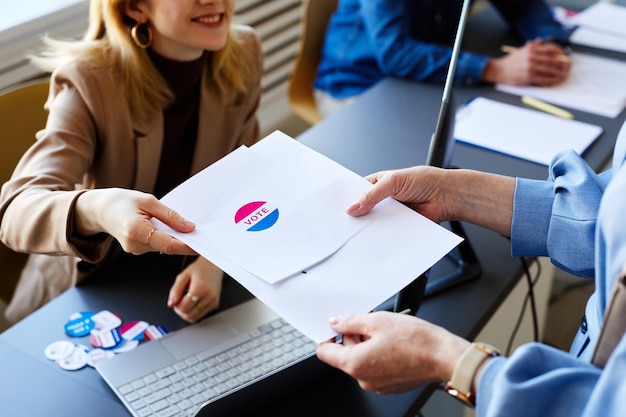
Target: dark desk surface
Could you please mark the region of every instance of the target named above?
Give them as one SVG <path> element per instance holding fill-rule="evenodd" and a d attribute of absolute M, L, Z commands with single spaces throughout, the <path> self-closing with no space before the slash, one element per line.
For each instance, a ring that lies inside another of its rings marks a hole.
<path fill-rule="evenodd" d="M 67 339 L 62 326 L 72 312 L 107 309 L 119 314 L 126 320 L 139 319 L 166 326 L 170 331 L 180 328 L 186 324 L 165 306 L 168 289 L 176 272 L 177 260 L 153 255 L 148 263 L 119 265 L 117 270 L 106 270 L 64 294 L 0 335 L 0 403 L 6 415 L 50 416 L 55 415 L 103 416 L 112 417 L 129 415 L 92 368 L 71 372 L 62 370 L 43 356 L 43 349 L 54 340 Z M 441 86 L 407 82 L 389 79 L 370 90 L 363 98 L 339 113 L 323 121 L 296 139 L 362 175 L 385 169 L 399 168 L 424 163 L 441 98 Z M 430 298 L 423 303 L 418 315 L 471 340 L 475 336 L 520 279 L 520 261 L 511 257 L 507 239 L 483 229 L 467 225 L 466 230 L 483 267 L 483 273 L 479 279 Z M 352 379 L 338 372 L 334 372 L 324 378 L 317 380 L 260 410 L 254 415 L 293 416 L 411 416 L 427 399 L 433 387 L 424 387 L 401 395 L 383 396 L 362 391 Z M 546 178 L 547 167 L 458 143 L 455 148 L 453 162 L 456 166 L 531 178 Z M 596 170 L 609 159 L 616 135 L 625 115 L 612 119 L 574 111 L 577 119 L 604 126 L 605 132 L 584 155 Z M 520 99 L 486 87 L 455 89 L 457 104 L 479 95 L 518 105 Z M 250 295 L 237 284 L 229 280 L 225 284 L 222 306 L 227 306 Z M 448 267 L 443 261 L 434 268 L 433 276 Z"/>

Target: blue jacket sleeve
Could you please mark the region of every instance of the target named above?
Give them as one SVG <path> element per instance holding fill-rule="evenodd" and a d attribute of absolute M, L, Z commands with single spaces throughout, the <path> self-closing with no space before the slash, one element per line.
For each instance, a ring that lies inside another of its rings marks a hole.
<path fill-rule="evenodd" d="M 563 26 L 559 22 L 555 20 L 550 7 L 544 0 L 491 0 L 498 11 L 522 40 L 529 40 L 537 38 L 546 39 L 553 39 L 565 45 L 568 41 L 569 37 Z"/>
<path fill-rule="evenodd" d="M 549 256 L 554 264 L 560 268 L 578 276 L 594 277 L 594 244 L 596 223 L 600 201 L 606 186 L 611 177 L 611 171 L 597 175 L 575 151 L 568 150 L 557 155 L 550 166 L 548 181 L 517 179 L 514 201 L 514 208 L 511 234 L 512 252 L 513 256 Z"/>
<path fill-rule="evenodd" d="M 413 36 L 414 30 L 413 25 L 419 25 L 419 12 L 415 12 L 418 22 L 412 21 L 406 0 L 369 0 L 361 1 L 362 15 L 368 38 L 381 70 L 388 75 L 422 81 L 431 81 L 440 82 L 445 80 L 452 51 L 451 47 L 421 40 Z M 479 82 L 489 57 L 468 52 L 461 52 L 459 58 L 454 79 L 455 83 L 472 84 Z M 460 8 L 459 13 L 452 16 L 460 16 Z"/>
<path fill-rule="evenodd" d="M 497 358 L 486 365 L 482 373 L 478 387 L 476 413 L 478 417 L 494 417 L 498 416 L 521 417 L 547 416 L 554 417 L 613 417 L 622 416 L 626 407 L 625 385 L 623 381 L 623 374 L 626 364 L 626 338 L 620 344 L 604 370 L 555 348 L 535 343 L 524 345 L 516 350 L 511 359 Z"/>
<path fill-rule="evenodd" d="M 584 271 L 595 276 L 595 293 L 588 301 L 586 309 L 588 328 L 579 332 L 569 353 L 538 343 L 523 345 L 509 358 L 496 358 L 486 365 L 480 377 L 477 393 L 477 417 L 530 417 L 539 416 L 562 417 L 616 417 L 624 415 L 626 408 L 626 334 L 622 337 L 603 370 L 596 367 L 589 362 L 595 348 L 616 276 L 626 263 L 626 234 L 623 227 L 626 189 L 626 128 L 622 128 L 617 140 L 611 170 L 597 176 L 573 151 L 566 151 L 556 157 L 551 167 L 548 181 L 536 181 L 518 180 L 514 204 L 514 223 L 511 238 L 515 245 L 514 251 L 534 251 L 556 257 L 579 272 Z M 534 221 L 540 238 L 533 240 L 528 229 Z M 586 347 L 576 346 L 583 338 L 587 338 Z M 580 247 L 584 248 L 590 253 L 582 253 Z"/>
<path fill-rule="evenodd" d="M 445 80 L 452 51 L 450 47 L 433 42 L 425 41 L 419 36 L 413 36 L 416 30 L 415 25 L 425 25 L 420 16 L 419 10 L 412 13 L 408 8 L 406 0 L 361 0 L 362 14 L 372 48 L 376 53 L 379 66 L 386 74 L 397 77 L 439 82 Z M 564 29 L 553 17 L 550 9 L 544 0 L 499 0 L 493 2 L 500 13 L 523 41 L 536 38 L 553 38 L 566 43 L 568 36 Z M 480 82 L 482 74 L 489 58 L 483 55 L 462 51 L 459 56 L 454 81 L 458 84 L 474 84 Z M 462 9 L 459 1 L 457 14 L 447 10 L 441 13 L 443 31 L 447 32 L 449 27 L 455 28 Z M 419 3 L 421 8 L 426 9 L 430 6 Z M 428 16 L 428 10 L 424 11 L 423 16 Z"/>
<path fill-rule="evenodd" d="M 457 27 L 462 8 L 462 0 L 341 0 L 329 22 L 314 87 L 339 99 L 353 96 L 361 93 L 388 76 L 420 81 L 443 82 L 446 78 L 452 51 L 451 45 L 457 31 Z M 559 23 L 554 20 L 545 0 L 493 0 L 499 12 L 524 41 L 537 38 L 567 39 L 567 35 Z M 460 52 L 453 82 L 458 85 L 478 84 L 490 57 L 464 50 Z"/>

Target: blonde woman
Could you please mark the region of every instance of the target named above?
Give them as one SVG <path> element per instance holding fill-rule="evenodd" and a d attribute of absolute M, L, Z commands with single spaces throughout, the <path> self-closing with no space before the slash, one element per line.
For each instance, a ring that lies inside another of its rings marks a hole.
<path fill-rule="evenodd" d="M 10 321 L 17 321 L 76 283 L 111 258 L 154 252 L 173 255 L 196 255 L 190 248 L 168 235 L 153 228 L 150 219 L 154 217 L 180 232 L 191 232 L 195 225 L 159 202 L 158 198 L 187 178 L 243 144 L 249 145 L 258 140 L 259 131 L 256 111 L 259 103 L 262 56 L 259 39 L 250 28 L 232 24 L 235 0 L 91 0 L 89 28 L 81 41 L 45 40 L 46 49 L 32 60 L 42 68 L 52 72 L 50 92 L 46 105 L 49 115 L 45 129 L 38 133 L 36 142 L 23 156 L 10 180 L 3 185 L 0 197 L 1 240 L 13 250 L 31 253 L 6 314 Z M 192 323 L 218 306 L 223 272 L 202 257 L 192 257 L 173 283 L 167 301 L 180 317 Z"/>

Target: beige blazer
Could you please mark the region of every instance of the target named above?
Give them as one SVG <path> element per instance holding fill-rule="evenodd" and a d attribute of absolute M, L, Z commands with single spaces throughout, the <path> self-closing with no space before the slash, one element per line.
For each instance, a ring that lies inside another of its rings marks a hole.
<path fill-rule="evenodd" d="M 102 235 L 87 239 L 75 235 L 73 228 L 74 205 L 79 195 L 91 188 L 119 187 L 151 192 L 155 185 L 163 139 L 163 114 L 159 112 L 143 120 L 133 118 L 123 92 L 109 70 L 75 62 L 60 67 L 52 74 L 50 92 L 46 105 L 49 115 L 45 129 L 37 133 L 36 142 L 23 156 L 9 181 L 3 185 L 0 195 L 0 240 L 17 252 L 31 253 L 6 314 L 8 320 L 16 322 L 75 284 L 86 275 L 75 267 L 80 259 L 97 264 L 105 261 L 113 245 L 112 236 Z M 262 55 L 260 41 L 251 28 L 242 28 L 246 46 L 246 59 L 256 67 L 256 76 L 249 80 L 247 93 L 219 90 L 208 67 L 203 75 L 196 146 L 192 166 L 194 174 L 243 144 L 250 145 L 259 139 L 259 128 L 256 113 L 261 95 Z"/>

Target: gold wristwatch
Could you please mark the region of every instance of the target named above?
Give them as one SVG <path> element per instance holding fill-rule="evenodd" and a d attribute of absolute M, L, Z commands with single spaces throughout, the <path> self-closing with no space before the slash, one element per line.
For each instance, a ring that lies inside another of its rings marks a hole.
<path fill-rule="evenodd" d="M 446 383 L 444 388 L 448 393 L 462 402 L 466 405 L 473 407 L 475 404 L 475 392 L 473 389 L 473 381 L 477 371 L 482 364 L 488 359 L 500 355 L 496 348 L 486 344 L 474 342 L 465 350 L 455 365 L 450 381 Z"/>

